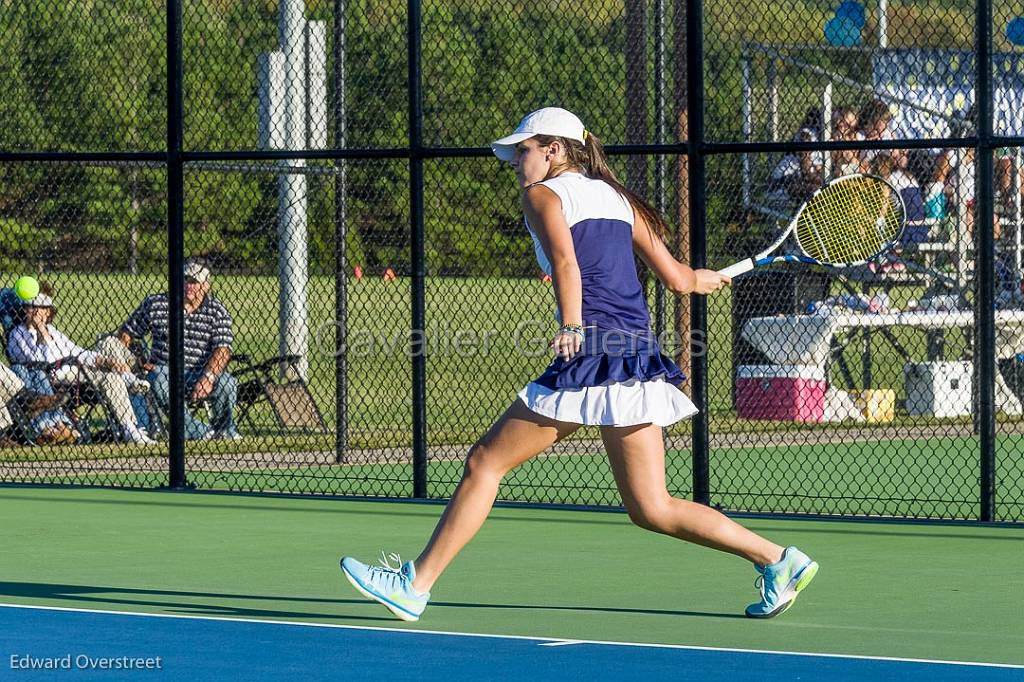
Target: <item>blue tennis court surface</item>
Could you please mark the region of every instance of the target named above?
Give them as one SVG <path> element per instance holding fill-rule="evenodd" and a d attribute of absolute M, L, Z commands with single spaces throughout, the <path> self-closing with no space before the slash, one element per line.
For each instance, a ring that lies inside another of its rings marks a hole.
<path fill-rule="evenodd" d="M 3 658 L 0 679 L 52 678 L 57 674 L 72 674 L 74 678 L 141 679 L 150 676 L 173 680 L 294 679 L 345 679 L 354 674 L 361 679 L 473 680 L 488 679 L 679 679 L 686 676 L 708 682 L 822 680 L 900 680 L 904 682 L 957 680 L 988 681 L 1024 680 L 1024 666 L 1015 666 L 716 649 L 612 642 L 592 642 L 312 624 L 134 614 L 6 605 L 0 607 Z M 37 669 L 42 665 L 58 666 L 58 672 Z"/>

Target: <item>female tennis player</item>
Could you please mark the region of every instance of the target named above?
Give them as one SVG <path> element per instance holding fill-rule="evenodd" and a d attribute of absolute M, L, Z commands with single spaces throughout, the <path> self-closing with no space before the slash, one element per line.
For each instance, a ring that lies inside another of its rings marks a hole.
<path fill-rule="evenodd" d="M 522 206 L 540 266 L 551 276 L 560 320 L 552 345 L 556 357 L 542 375 L 525 387 L 504 414 L 469 451 L 462 479 L 419 558 L 402 564 L 397 555 L 384 556 L 382 566 L 371 566 L 345 556 L 340 563 L 345 576 L 362 595 L 381 603 L 403 620 L 417 621 L 429 601 L 432 586 L 455 556 L 479 530 L 493 505 L 503 476 L 584 425 L 598 425 L 622 500 L 631 520 L 640 527 L 737 555 L 752 562 L 759 574 L 761 600 L 745 609 L 748 617 L 767 618 L 783 613 L 816 574 L 818 565 L 795 547 L 784 548 L 755 534 L 710 507 L 670 496 L 666 486 L 662 428 L 697 413 L 694 404 L 675 386 L 685 378 L 679 368 L 661 352 L 649 328 L 649 315 L 634 261 L 635 252 L 675 294 L 709 294 L 728 284 L 729 279 L 711 270 L 694 270 L 674 259 L 661 238 L 664 222 L 654 209 L 618 181 L 609 168 L 600 142 L 573 113 L 560 108 L 545 108 L 526 115 L 513 133 L 492 143 L 493 154 L 513 167 L 522 192 Z"/>

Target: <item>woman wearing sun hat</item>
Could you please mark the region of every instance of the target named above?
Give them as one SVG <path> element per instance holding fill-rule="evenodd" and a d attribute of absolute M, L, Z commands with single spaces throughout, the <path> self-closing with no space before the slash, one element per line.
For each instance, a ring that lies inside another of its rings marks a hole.
<path fill-rule="evenodd" d="M 8 341 L 8 353 L 13 363 L 25 364 L 37 362 L 52 363 L 72 357 L 77 363 L 66 365 L 59 370 L 59 379 L 74 382 L 87 380 L 111 408 L 118 423 L 121 439 L 126 442 L 146 445 L 156 443 L 138 427 L 128 393 L 129 386 L 137 390 L 147 390 L 149 384 L 133 376 L 127 363 L 115 354 L 103 352 L 103 344 L 117 345 L 116 339 L 109 338 L 98 347 L 99 352 L 86 350 L 75 343 L 52 324 L 56 312 L 51 289 L 45 287 L 41 293 L 23 303 L 26 319 L 11 331 Z"/>
<path fill-rule="evenodd" d="M 429 590 L 448 564 L 480 528 L 494 503 L 502 476 L 584 425 L 598 426 L 629 518 L 641 527 L 744 557 L 755 565 L 761 580 L 761 601 L 746 608 L 749 617 L 772 617 L 787 609 L 817 571 L 817 565 L 795 547 L 783 548 L 747 530 L 714 509 L 669 495 L 666 486 L 662 428 L 697 413 L 695 405 L 675 386 L 685 378 L 679 368 L 662 353 L 650 330 L 650 319 L 634 260 L 634 253 L 676 294 L 710 294 L 730 281 L 712 270 L 694 270 L 674 258 L 664 244 L 665 220 L 640 197 L 623 186 L 610 171 L 601 143 L 572 112 L 551 106 L 528 114 L 513 133 L 491 144 L 495 157 L 511 165 L 522 193 L 522 207 L 540 266 L 552 278 L 559 322 L 551 344 L 557 357 L 539 377 L 523 388 L 507 411 L 470 450 L 463 477 L 428 543 L 415 562 L 385 557 L 383 566 L 369 566 L 350 557 L 342 558 L 342 572 L 361 594 L 378 601 L 403 620 L 417 620 L 429 601 Z"/>

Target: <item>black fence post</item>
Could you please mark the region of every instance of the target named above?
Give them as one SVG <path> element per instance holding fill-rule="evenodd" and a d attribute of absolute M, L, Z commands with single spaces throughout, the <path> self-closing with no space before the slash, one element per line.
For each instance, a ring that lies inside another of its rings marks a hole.
<path fill-rule="evenodd" d="M 705 183 L 705 166 L 702 146 L 704 141 L 704 110 L 703 5 L 702 0 L 687 0 L 687 102 L 687 142 L 690 207 L 689 223 L 690 231 L 690 263 L 692 268 L 703 268 L 706 262 Z M 692 435 L 693 497 L 695 502 L 710 505 L 708 364 L 707 331 L 707 301 L 705 296 L 691 294 L 691 317 L 690 336 L 691 358 L 691 381 L 693 400 L 699 410 L 692 423 Z"/>
<path fill-rule="evenodd" d="M 413 497 L 427 498 L 426 366 L 425 309 L 425 248 L 423 210 L 423 162 L 421 74 L 421 0 L 408 0 L 408 37 L 410 198 L 411 262 L 412 269 L 411 294 L 412 324 L 411 328 L 410 351 L 412 361 Z"/>
<path fill-rule="evenodd" d="M 977 361 L 978 428 L 980 441 L 980 521 L 994 521 L 996 517 L 995 428 L 994 384 L 996 367 L 995 354 L 994 267 L 993 194 L 992 93 L 992 13 L 991 0 L 976 0 L 976 78 L 975 97 L 977 121 L 976 172 L 977 219 L 975 232 L 976 246 L 975 268 L 976 272 L 975 344 Z"/>
<path fill-rule="evenodd" d="M 347 329 L 347 274 L 348 270 L 347 255 L 346 175 L 347 165 L 345 160 L 336 158 L 334 162 L 335 172 L 333 180 L 334 190 L 335 263 L 335 407 L 336 420 L 335 443 L 335 461 L 343 462 L 347 448 L 347 358 L 345 352 Z M 333 33 L 334 40 L 333 59 L 334 109 L 334 149 L 340 149 L 346 145 L 345 92 L 345 0 L 334 0 Z"/>
<path fill-rule="evenodd" d="M 169 487 L 176 490 L 186 487 L 184 448 L 184 401 L 183 292 L 184 281 L 183 264 L 184 257 L 183 196 L 183 125 L 182 10 L 181 0 L 167 0 L 167 151 L 168 232 L 169 374 Z"/>

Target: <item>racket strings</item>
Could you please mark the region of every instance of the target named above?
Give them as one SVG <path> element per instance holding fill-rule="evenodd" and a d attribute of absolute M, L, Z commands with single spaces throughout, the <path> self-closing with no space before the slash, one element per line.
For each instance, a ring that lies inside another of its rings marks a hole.
<path fill-rule="evenodd" d="M 796 229 L 796 238 L 802 250 L 809 256 L 822 262 L 837 263 L 853 263 L 866 260 L 879 253 L 898 236 L 903 220 L 902 202 L 893 188 L 882 180 L 868 176 L 859 176 L 841 180 L 826 187 L 808 202 L 798 218 Z"/>

